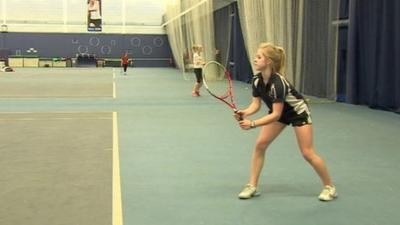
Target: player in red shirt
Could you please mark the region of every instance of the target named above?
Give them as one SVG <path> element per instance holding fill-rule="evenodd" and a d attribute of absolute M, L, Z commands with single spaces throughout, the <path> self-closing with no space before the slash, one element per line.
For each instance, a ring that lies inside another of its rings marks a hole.
<path fill-rule="evenodd" d="M 126 75 L 128 64 L 129 66 L 129 58 L 127 53 L 125 53 L 121 58 L 121 66 L 123 67 L 124 71 L 124 75 Z"/>

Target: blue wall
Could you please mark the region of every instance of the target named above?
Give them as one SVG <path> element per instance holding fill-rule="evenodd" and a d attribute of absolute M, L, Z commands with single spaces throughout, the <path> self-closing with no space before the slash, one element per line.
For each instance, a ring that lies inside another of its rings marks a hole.
<path fill-rule="evenodd" d="M 154 63 L 161 58 L 167 59 L 172 58 L 172 54 L 168 40 L 167 35 L 155 35 L 133 34 L 126 35 L 120 34 L 79 34 L 47 33 L 0 33 L 0 49 L 8 49 L 11 55 L 22 54 L 24 56 L 29 48 L 37 49 L 39 57 L 64 57 L 68 58 L 73 57 L 80 53 L 94 54 L 99 58 L 119 58 L 126 50 L 131 58 L 142 58 L 154 59 L 150 62 L 154 67 Z M 160 66 L 169 66 L 169 60 L 160 60 Z"/>

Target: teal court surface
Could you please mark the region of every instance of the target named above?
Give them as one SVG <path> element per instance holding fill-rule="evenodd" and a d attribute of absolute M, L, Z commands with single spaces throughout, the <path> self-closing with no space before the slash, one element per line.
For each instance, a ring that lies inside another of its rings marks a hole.
<path fill-rule="evenodd" d="M 167 68 L 130 68 L 125 76 L 116 68 L 82 68 L 62 69 L 50 68 L 32 69 L 22 68 L 13 73 L 0 73 L 0 202 L 0 225 L 222 225 L 300 225 L 342 224 L 363 225 L 396 225 L 400 219 L 398 212 L 400 183 L 397 177 L 400 157 L 400 117 L 396 114 L 364 107 L 311 98 L 311 107 L 314 125 L 314 140 L 316 149 L 326 162 L 339 194 L 338 199 L 328 203 L 318 201 L 317 197 L 321 189 L 318 177 L 302 157 L 298 149 L 292 128 L 288 126 L 268 149 L 266 162 L 260 181 L 261 196 L 248 200 L 238 200 L 237 195 L 248 180 L 250 158 L 258 130 L 243 131 L 239 128 L 228 107 L 209 96 L 203 88 L 200 98 L 191 97 L 193 74 Z M 234 87 L 239 108 L 246 107 L 251 100 L 251 86 L 242 82 L 235 82 Z"/>

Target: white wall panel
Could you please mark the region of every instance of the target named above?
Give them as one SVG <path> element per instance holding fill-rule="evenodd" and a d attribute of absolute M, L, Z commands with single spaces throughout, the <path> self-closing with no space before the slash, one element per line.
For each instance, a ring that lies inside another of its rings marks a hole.
<path fill-rule="evenodd" d="M 67 24 L 86 24 L 87 22 L 87 5 L 85 0 L 66 0 L 66 10 L 67 20 Z"/>
<path fill-rule="evenodd" d="M 132 1 L 126 0 L 126 24 L 140 25 L 144 24 L 145 25 L 162 25 L 162 16 L 165 12 L 165 5 L 162 0 L 160 1 L 138 0 Z"/>
<path fill-rule="evenodd" d="M 63 0 L 10 0 L 6 0 L 6 12 L 7 22 L 32 23 L 62 23 L 63 19 Z"/>
<path fill-rule="evenodd" d="M 5 21 L 10 32 L 18 31 L 25 32 L 87 32 L 87 0 L 0 0 L 0 24 Z M 152 33 L 157 34 L 166 32 L 160 26 L 162 23 L 162 17 L 165 12 L 165 2 L 169 0 L 102 0 L 102 14 L 103 28 L 102 32 L 107 33 Z"/>

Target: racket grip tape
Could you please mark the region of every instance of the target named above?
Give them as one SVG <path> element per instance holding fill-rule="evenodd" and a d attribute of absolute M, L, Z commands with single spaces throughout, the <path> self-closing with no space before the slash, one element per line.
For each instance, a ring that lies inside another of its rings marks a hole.
<path fill-rule="evenodd" d="M 239 110 L 235 109 L 234 108 L 234 113 L 239 115 L 239 119 L 240 121 L 244 119 L 243 118 L 241 114 L 240 115 Z"/>

